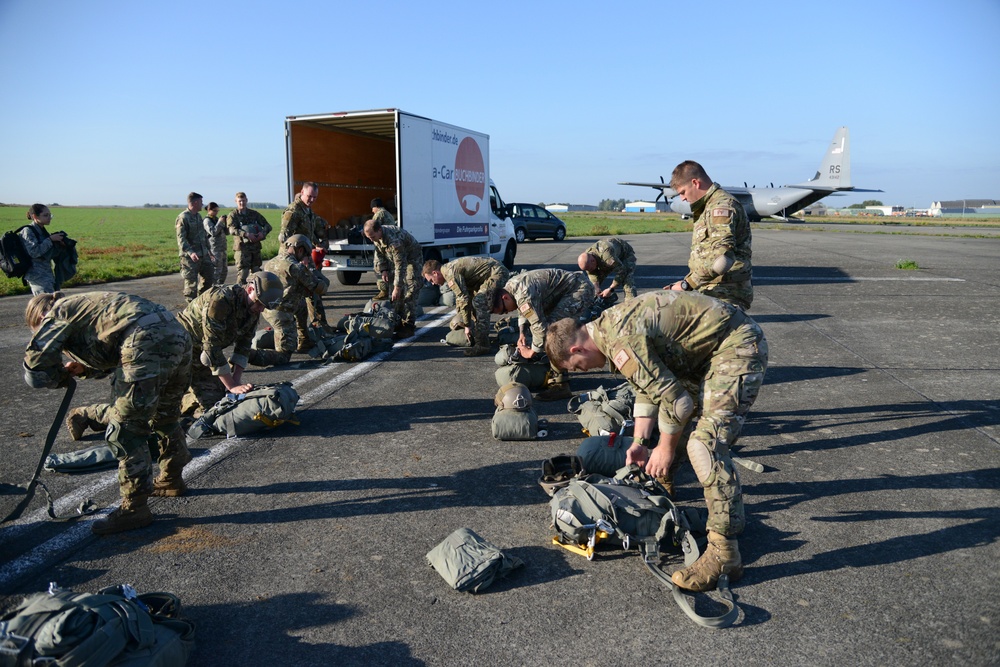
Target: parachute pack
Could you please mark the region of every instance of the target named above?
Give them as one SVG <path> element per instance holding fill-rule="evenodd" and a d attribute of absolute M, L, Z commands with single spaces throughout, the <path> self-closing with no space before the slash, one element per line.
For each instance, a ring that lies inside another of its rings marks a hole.
<path fill-rule="evenodd" d="M 589 436 L 606 435 L 619 431 L 624 423 L 632 417 L 635 399 L 635 394 L 629 383 L 625 382 L 607 391 L 602 385 L 595 390 L 577 395 L 571 398 L 567 405 L 568 412 L 576 414 L 582 426 L 583 432 Z"/>
<path fill-rule="evenodd" d="M 267 428 L 272 428 L 286 422 L 298 424 L 294 411 L 299 399 L 298 393 L 289 382 L 255 386 L 251 391 L 241 395 L 228 394 L 194 422 L 187 432 L 187 440 L 189 444 L 201 438 L 216 435 L 224 435 L 228 437 L 240 437 Z"/>
<path fill-rule="evenodd" d="M 545 431 L 539 431 L 539 420 L 533 407 L 531 393 L 525 385 L 515 382 L 511 382 L 500 388 L 495 396 L 494 401 L 497 408 L 492 420 L 492 434 L 495 439 L 503 441 L 514 441 L 533 440 L 538 437 L 546 435 Z"/>

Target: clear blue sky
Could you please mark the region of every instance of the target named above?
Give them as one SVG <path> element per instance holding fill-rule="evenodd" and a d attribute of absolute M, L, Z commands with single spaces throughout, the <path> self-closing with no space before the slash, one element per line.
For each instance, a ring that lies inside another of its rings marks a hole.
<path fill-rule="evenodd" d="M 721 184 L 798 183 L 812 176 L 838 125 L 851 129 L 853 185 L 886 190 L 883 195 L 853 195 L 826 200 L 839 207 L 874 196 L 889 204 L 928 207 L 932 200 L 1000 197 L 1000 0 L 962 0 L 678 3 L 663 0 L 623 2 L 341 2 L 285 3 L 260 1 L 0 0 L 0 202 L 76 205 L 180 203 L 191 189 L 228 206 L 236 190 L 246 190 L 252 201 L 287 202 L 282 120 L 289 115 L 394 107 L 491 135 L 491 173 L 506 201 L 595 203 L 604 198 L 646 199 L 655 191 L 616 185 L 620 181 L 655 181 L 683 159 L 698 159 Z"/>

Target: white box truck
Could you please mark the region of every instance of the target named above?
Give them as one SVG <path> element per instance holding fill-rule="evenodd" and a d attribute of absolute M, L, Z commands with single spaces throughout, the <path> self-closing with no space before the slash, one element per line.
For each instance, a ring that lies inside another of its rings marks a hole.
<path fill-rule="evenodd" d="M 447 260 L 470 255 L 492 256 L 511 268 L 518 248 L 507 209 L 489 176 L 489 136 L 394 109 L 384 109 L 286 117 L 285 125 L 289 202 L 305 182 L 316 182 L 320 193 L 312 209 L 334 227 L 336 236 L 345 236 L 346 224 L 371 218 L 371 199 L 380 198 L 402 227 L 411 233 L 422 245 L 425 259 Z M 333 238 L 328 245 L 323 270 L 335 272 L 341 284 L 358 284 L 364 272 L 373 270 L 374 247 L 356 231 L 347 238 Z"/>

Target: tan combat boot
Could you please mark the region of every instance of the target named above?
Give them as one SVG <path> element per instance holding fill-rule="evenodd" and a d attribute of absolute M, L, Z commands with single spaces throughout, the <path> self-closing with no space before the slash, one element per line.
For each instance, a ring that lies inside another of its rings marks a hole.
<path fill-rule="evenodd" d="M 671 578 L 674 584 L 681 588 L 697 592 L 714 590 L 721 574 L 727 574 L 731 583 L 737 581 L 743 574 L 742 562 L 738 547 L 738 540 L 728 538 L 713 531 L 708 532 L 708 542 L 705 551 L 697 561 L 690 566 L 674 572 Z"/>
<path fill-rule="evenodd" d="M 84 432 L 89 424 L 89 420 L 81 408 L 73 408 L 69 413 L 65 423 L 71 437 L 75 441 L 80 440 L 83 436 Z"/>
<path fill-rule="evenodd" d="M 159 475 L 154 481 L 151 495 L 159 497 L 176 497 L 184 495 L 189 491 L 182 477 L 183 467 L 192 460 L 192 456 L 185 446 L 181 451 L 167 460 L 161 462 Z"/>
<path fill-rule="evenodd" d="M 131 500 L 123 499 L 121 506 L 109 514 L 106 518 L 94 521 L 91 525 L 91 532 L 97 535 L 105 535 L 137 529 L 150 525 L 155 520 L 147 505 L 147 498 L 143 496 Z"/>

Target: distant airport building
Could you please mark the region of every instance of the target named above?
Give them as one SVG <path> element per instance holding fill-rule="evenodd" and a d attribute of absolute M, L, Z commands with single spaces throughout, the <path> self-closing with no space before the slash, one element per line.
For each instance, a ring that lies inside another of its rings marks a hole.
<path fill-rule="evenodd" d="M 826 204 L 818 201 L 803 209 L 802 214 L 805 216 L 809 216 L 813 215 L 818 216 L 825 216 L 829 214 L 829 210 Z"/>
<path fill-rule="evenodd" d="M 625 212 L 641 213 L 664 212 L 668 210 L 666 202 L 649 202 L 637 201 L 635 202 L 630 202 L 625 204 Z"/>
<path fill-rule="evenodd" d="M 544 206 L 548 211 L 555 214 L 560 213 L 582 211 L 598 211 L 597 206 L 591 205 L 569 204 L 553 204 L 553 205 Z"/>
<path fill-rule="evenodd" d="M 1000 201 L 992 199 L 966 199 L 962 200 L 945 200 L 932 202 L 929 212 L 931 216 L 954 215 L 975 215 L 1000 216 Z"/>
<path fill-rule="evenodd" d="M 904 216 L 905 211 L 903 206 L 866 206 L 864 210 L 874 215 L 895 216 Z"/>

